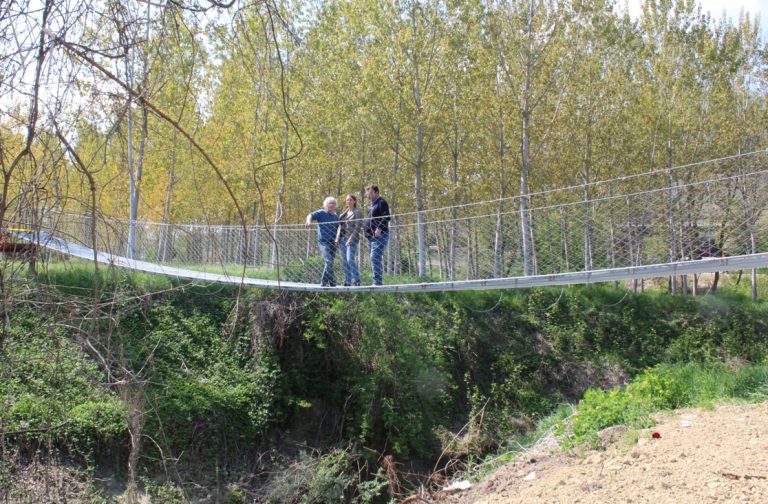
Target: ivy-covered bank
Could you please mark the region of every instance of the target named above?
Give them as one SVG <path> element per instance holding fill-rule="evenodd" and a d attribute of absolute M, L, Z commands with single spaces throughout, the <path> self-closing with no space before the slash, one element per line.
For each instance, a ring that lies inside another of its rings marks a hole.
<path fill-rule="evenodd" d="M 22 498 L 42 492 L 39 479 L 24 477 L 35 463 L 77 470 L 78 486 L 62 478 L 45 492 L 78 492 L 96 501 L 126 490 L 133 480 L 139 489 L 163 500 L 325 502 L 331 497 L 352 502 L 387 501 L 390 492 L 404 492 L 421 475 L 430 476 L 437 460 L 439 468 L 506 447 L 564 402 L 576 403 L 589 387 L 606 388 L 625 383 L 648 367 L 661 363 L 700 362 L 765 363 L 768 352 L 768 306 L 728 293 L 698 298 L 649 293 L 635 294 L 605 286 L 545 290 L 402 295 L 310 295 L 236 290 L 219 286 L 169 289 L 160 294 L 143 295 L 139 284 L 120 279 L 119 292 L 105 288 L 100 304 L 83 295 L 78 302 L 53 302 L 58 288 L 28 296 L 11 311 L 0 362 L 0 495 Z"/>

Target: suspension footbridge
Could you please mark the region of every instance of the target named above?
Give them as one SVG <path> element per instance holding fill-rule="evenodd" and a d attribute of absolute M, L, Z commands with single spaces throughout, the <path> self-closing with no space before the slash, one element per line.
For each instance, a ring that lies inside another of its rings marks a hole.
<path fill-rule="evenodd" d="M 397 292 L 495 289 L 597 283 L 768 267 L 768 151 L 764 150 L 508 198 L 407 213 L 393 212 L 384 259 L 385 286 L 325 287 L 319 285 L 324 266 L 314 232 L 301 225 L 237 226 L 156 223 L 80 215 L 50 210 L 15 224 L 31 230 L 5 230 L 6 234 L 60 254 L 131 270 L 171 276 L 192 281 L 226 283 L 265 288 L 321 292 Z M 361 272 L 370 272 L 369 252 L 364 238 L 356 256 Z M 337 281 L 343 278 L 338 258 L 335 264 Z"/>

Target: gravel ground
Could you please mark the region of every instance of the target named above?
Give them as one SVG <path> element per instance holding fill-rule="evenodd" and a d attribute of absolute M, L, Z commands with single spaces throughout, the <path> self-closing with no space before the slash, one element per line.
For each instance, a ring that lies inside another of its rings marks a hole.
<path fill-rule="evenodd" d="M 721 405 L 712 410 L 690 409 L 657 416 L 658 425 L 650 429 L 630 433 L 623 427 L 613 428 L 600 433 L 605 450 L 585 452 L 578 456 L 569 456 L 554 452 L 545 445 L 533 450 L 514 464 L 503 467 L 469 489 L 444 496 L 441 502 L 474 504 L 509 503 L 672 503 L 676 504 L 733 503 L 768 503 L 768 403 Z"/>

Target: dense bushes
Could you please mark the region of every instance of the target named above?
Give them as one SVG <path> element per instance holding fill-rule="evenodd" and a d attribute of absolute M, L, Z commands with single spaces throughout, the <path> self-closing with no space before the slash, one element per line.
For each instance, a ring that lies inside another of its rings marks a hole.
<path fill-rule="evenodd" d="M 300 306 L 308 299 L 312 303 L 282 320 L 293 320 L 278 344 L 270 347 L 279 361 L 282 391 L 292 398 L 290 404 L 307 406 L 286 411 L 286 420 L 309 421 L 322 417 L 361 443 L 401 455 L 430 454 L 436 447 L 435 429 L 440 426 L 455 430 L 482 408 L 486 431 L 497 442 L 530 426 L 534 420 L 547 414 L 560 402 L 578 400 L 589 386 L 607 388 L 628 381 L 632 375 L 661 362 L 712 361 L 735 358 L 759 362 L 768 350 L 765 307 L 725 297 L 696 298 L 634 293 L 601 287 L 583 287 L 570 289 L 430 295 L 369 295 L 326 297 L 285 296 L 280 302 Z M 250 307 L 271 301 L 255 296 Z M 685 353 L 686 346 L 695 347 L 696 352 Z"/>
<path fill-rule="evenodd" d="M 555 291 L 546 290 L 534 291 L 529 297 L 528 317 L 542 331 L 550 336 L 555 354 L 568 358 L 579 357 L 609 356 L 618 359 L 633 373 L 660 362 L 697 360 L 702 362 L 730 358 L 739 358 L 756 362 L 765 359 L 768 348 L 768 307 L 763 304 L 754 304 L 739 297 L 715 296 L 700 297 L 672 296 L 657 293 L 633 294 L 609 289 L 592 287 L 568 288 L 554 303 Z"/>
<path fill-rule="evenodd" d="M 223 327 L 230 307 L 226 304 L 209 306 L 210 313 L 201 313 L 196 307 L 162 303 L 141 316 L 137 315 L 123 326 L 130 326 L 131 337 L 123 338 L 129 341 L 133 366 L 137 368 L 148 365 L 146 372 L 152 383 L 147 389 L 148 400 L 155 414 L 148 417 L 148 428 L 155 432 L 163 431 L 167 450 L 171 453 L 187 452 L 194 460 L 200 457 L 207 459 L 228 456 L 227 447 L 248 446 L 259 435 L 264 434 L 273 420 L 281 418 L 274 407 L 278 369 L 265 357 L 251 359 L 248 348 L 242 346 L 235 335 L 227 335 Z"/>
<path fill-rule="evenodd" d="M 80 458 L 90 461 L 96 453 L 107 451 L 123 441 L 126 434 L 125 410 L 118 398 L 106 385 L 106 377 L 95 361 L 83 354 L 74 341 L 62 336 L 63 331 L 54 329 L 60 325 L 32 311 L 22 311 L 12 317 L 10 336 L 4 345 L 0 368 L 0 426 L 18 446 L 30 451 L 43 447 L 57 446 Z"/>

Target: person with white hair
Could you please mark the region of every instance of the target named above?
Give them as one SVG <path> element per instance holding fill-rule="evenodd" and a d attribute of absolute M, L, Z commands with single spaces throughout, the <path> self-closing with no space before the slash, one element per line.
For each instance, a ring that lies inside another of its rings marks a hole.
<path fill-rule="evenodd" d="M 332 287 L 336 285 L 333 265 L 337 248 L 336 243 L 336 239 L 339 222 L 339 218 L 336 213 L 337 201 L 334 197 L 326 197 L 323 203 L 323 208 L 310 213 L 306 217 L 306 227 L 309 228 L 313 220 L 317 222 L 317 233 L 318 245 L 324 262 L 324 266 L 321 278 L 321 286 Z"/>

